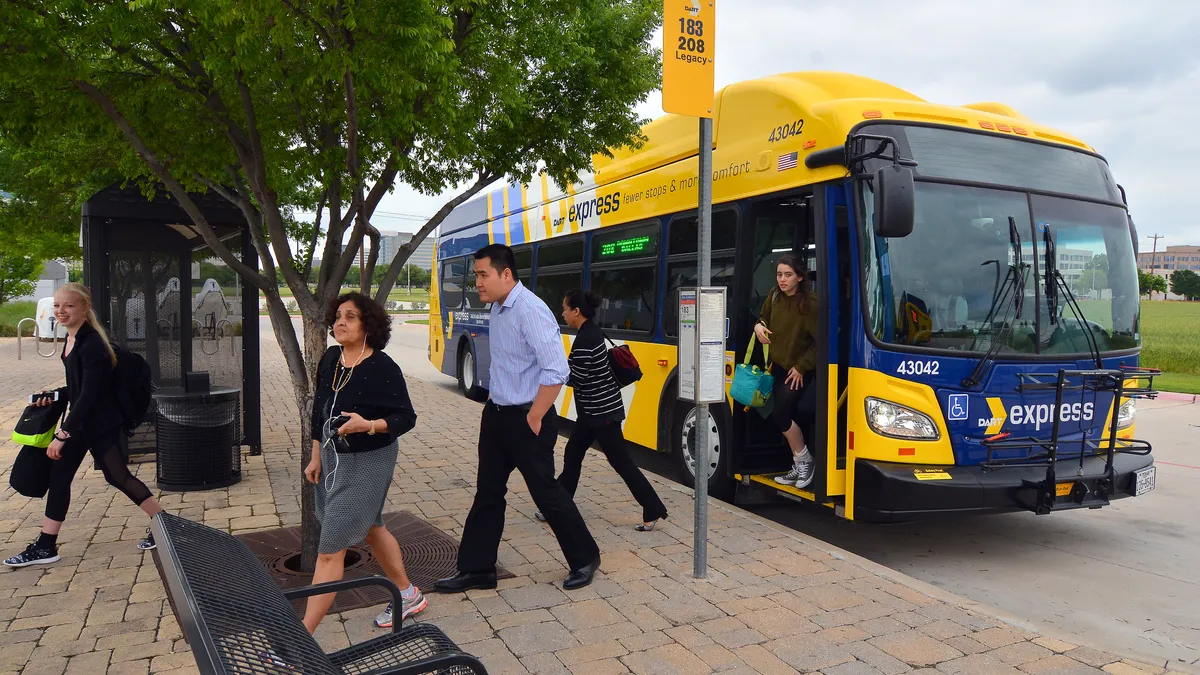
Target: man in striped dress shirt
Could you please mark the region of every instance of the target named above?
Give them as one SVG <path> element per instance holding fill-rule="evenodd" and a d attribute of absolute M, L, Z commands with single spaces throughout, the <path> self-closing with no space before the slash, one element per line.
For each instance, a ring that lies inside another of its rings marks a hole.
<path fill-rule="evenodd" d="M 505 520 L 507 481 L 514 469 L 520 471 L 539 511 L 544 514 L 563 551 L 570 571 L 562 586 L 569 590 L 589 585 L 600 563 L 599 549 L 571 497 L 554 476 L 554 448 L 557 438 L 557 414 L 554 403 L 569 374 L 558 324 L 546 304 L 517 280 L 514 254 L 509 247 L 495 243 L 475 252 L 476 283 L 481 301 L 491 303 L 489 330 L 490 368 L 489 398 L 484 407 L 479 435 L 479 464 L 475 499 L 465 524 L 458 555 L 458 575 L 437 581 L 434 588 L 443 592 L 460 592 L 474 588 L 495 588 L 497 554 Z"/>

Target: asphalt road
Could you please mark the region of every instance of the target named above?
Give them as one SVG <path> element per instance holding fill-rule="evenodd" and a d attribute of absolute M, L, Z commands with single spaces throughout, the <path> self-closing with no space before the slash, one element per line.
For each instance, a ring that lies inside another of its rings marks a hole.
<path fill-rule="evenodd" d="M 1026 621 L 1049 634 L 1089 646 L 1144 655 L 1155 659 L 1200 664 L 1200 447 L 1200 404 L 1159 401 L 1141 403 L 1138 413 L 1138 436 L 1154 443 L 1157 471 L 1157 489 L 1143 497 L 1126 499 L 1098 511 L 1074 511 L 1042 516 L 1027 514 L 956 518 L 921 524 L 868 525 L 840 520 L 824 509 L 782 501 L 750 508 L 765 517 L 977 602 L 988 604 Z M 389 350 L 409 375 L 455 388 L 454 380 L 437 372 L 426 360 L 427 326 L 397 326 Z M 666 457 L 639 452 L 638 462 L 646 469 L 675 479 L 673 463 Z"/>

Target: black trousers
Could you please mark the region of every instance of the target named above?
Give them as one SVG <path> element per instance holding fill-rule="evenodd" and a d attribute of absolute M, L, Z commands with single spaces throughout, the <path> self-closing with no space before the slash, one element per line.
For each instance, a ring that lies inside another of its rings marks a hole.
<path fill-rule="evenodd" d="M 571 497 L 554 476 L 554 447 L 557 437 L 557 414 L 553 405 L 543 418 L 541 432 L 536 437 L 528 425 L 526 411 L 515 407 L 501 408 L 488 401 L 484 406 L 478 448 L 479 455 L 476 496 L 466 521 L 458 555 L 458 571 L 465 573 L 494 572 L 505 520 L 507 483 L 514 468 L 522 474 L 536 507 L 543 513 L 561 548 L 571 570 L 577 570 L 594 561 L 599 555 L 599 549 Z"/>
<path fill-rule="evenodd" d="M 46 502 L 45 515 L 53 521 L 65 521 L 70 503 L 72 482 L 83 460 L 90 451 L 108 483 L 122 492 L 137 506 L 153 496 L 147 486 L 130 472 L 118 444 L 118 429 L 93 439 L 71 436 L 63 445 L 61 458 L 52 464 Z"/>
<path fill-rule="evenodd" d="M 580 419 L 576 424 L 566 444 L 563 470 L 557 480 L 573 499 L 576 492 L 584 459 L 588 449 L 598 439 L 602 450 L 611 466 L 623 480 L 643 510 L 643 521 L 647 522 L 667 517 L 667 509 L 652 486 L 630 456 L 619 421 L 598 422 Z"/>
<path fill-rule="evenodd" d="M 775 400 L 771 415 L 772 421 L 780 432 L 786 432 L 793 422 L 799 425 L 807 443 L 815 422 L 816 410 L 815 393 L 816 370 L 811 370 L 803 374 L 803 383 L 797 390 L 793 390 L 786 384 L 787 370 L 776 364 L 772 369 L 774 379 L 773 396 Z"/>

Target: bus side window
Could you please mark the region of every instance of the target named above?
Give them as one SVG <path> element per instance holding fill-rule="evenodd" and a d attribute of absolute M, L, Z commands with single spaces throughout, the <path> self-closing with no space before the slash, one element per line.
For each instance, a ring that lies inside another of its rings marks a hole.
<path fill-rule="evenodd" d="M 463 301 L 463 279 L 465 268 L 464 258 L 456 258 L 442 263 L 441 286 L 441 308 L 448 310 L 460 309 Z"/>
<path fill-rule="evenodd" d="M 698 248 L 698 225 L 696 216 L 691 215 L 673 219 L 669 225 L 667 275 L 667 287 L 662 314 L 664 335 L 674 338 L 678 332 L 678 301 L 677 292 L 679 288 L 695 286 L 698 278 L 696 255 Z M 738 215 L 733 209 L 719 209 L 712 212 L 711 239 L 711 263 L 710 286 L 725 286 L 727 290 L 726 312 L 729 318 L 735 305 L 732 295 L 735 275 L 736 242 Z"/>

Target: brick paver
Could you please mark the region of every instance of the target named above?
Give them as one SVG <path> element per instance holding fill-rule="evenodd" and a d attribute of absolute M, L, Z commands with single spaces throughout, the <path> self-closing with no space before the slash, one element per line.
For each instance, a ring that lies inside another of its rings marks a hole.
<path fill-rule="evenodd" d="M 500 563 L 518 576 L 500 582 L 499 589 L 456 596 L 433 595 L 421 619 L 438 625 L 496 674 L 822 673 L 836 675 L 920 673 L 1094 673 L 1160 673 L 1164 670 L 1015 628 L 895 573 L 886 573 L 850 554 L 832 550 L 718 501 L 710 503 L 709 578 L 691 578 L 691 492 L 650 475 L 673 516 L 650 534 L 632 531 L 641 511 L 601 457 L 593 453 L 586 463 L 577 502 L 603 551 L 602 568 L 593 586 L 567 594 L 556 586 L 567 572 L 549 529 L 532 518 L 534 507 L 519 474 L 513 474 Z M 48 568 L 0 571 L 0 673 L 197 673 L 150 557 L 133 549 L 146 527 L 145 518 L 86 463 L 76 481 L 70 516 L 61 536 L 63 561 Z M 448 378 L 428 382 L 410 377 L 409 388 L 420 417 L 417 428 L 404 438 L 387 509 L 406 509 L 458 537 L 473 496 L 479 405 L 459 397 Z M 281 353 L 266 334 L 263 349 L 263 456 L 243 458 L 243 482 L 224 490 L 163 494 L 162 502 L 171 512 L 236 532 L 299 524 L 299 425 Z M 61 383 L 61 365 L 54 359 L 15 360 L 15 339 L 0 340 L 0 431 L 6 440 L 30 390 Z M 43 503 L 14 494 L 6 482 L 0 497 L 0 543 L 6 556 L 21 549 L 39 532 Z M 317 636 L 330 651 L 375 635 L 373 608 L 328 617 Z M 18 448 L 9 441 L 0 446 L 0 465 L 9 468 Z M 152 486 L 153 463 L 132 467 Z"/>

